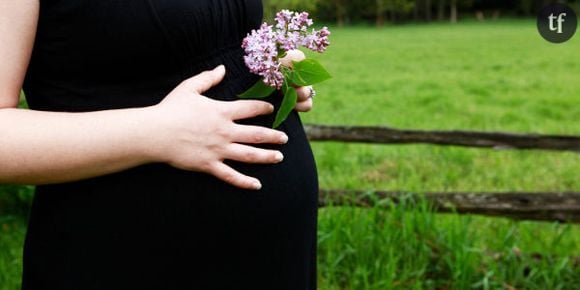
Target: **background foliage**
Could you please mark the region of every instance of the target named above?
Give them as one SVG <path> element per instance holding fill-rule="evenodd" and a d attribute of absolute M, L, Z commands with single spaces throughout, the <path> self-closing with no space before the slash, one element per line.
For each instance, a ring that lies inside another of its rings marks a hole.
<path fill-rule="evenodd" d="M 318 19 L 327 22 L 334 22 L 339 26 L 361 22 L 374 23 L 382 27 L 385 23 L 414 22 L 448 21 L 455 22 L 461 18 L 496 19 L 500 17 L 527 17 L 534 16 L 543 6 L 553 2 L 563 2 L 578 8 L 579 4 L 577 0 L 560 1 L 542 0 L 263 0 L 266 17 L 270 18 L 275 12 L 281 9 L 306 10 L 316 15 Z"/>

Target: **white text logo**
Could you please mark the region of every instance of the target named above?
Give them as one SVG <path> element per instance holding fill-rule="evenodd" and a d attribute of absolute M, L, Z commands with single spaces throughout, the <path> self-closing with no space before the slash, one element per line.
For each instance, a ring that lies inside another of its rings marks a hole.
<path fill-rule="evenodd" d="M 549 29 L 552 31 L 556 31 L 557 29 L 557 33 L 561 34 L 562 32 L 562 23 L 565 21 L 564 18 L 567 14 L 565 13 L 560 13 L 557 18 L 553 13 L 548 17 L 549 19 Z M 554 23 L 555 19 L 557 23 L 557 27 L 554 26 Z"/>

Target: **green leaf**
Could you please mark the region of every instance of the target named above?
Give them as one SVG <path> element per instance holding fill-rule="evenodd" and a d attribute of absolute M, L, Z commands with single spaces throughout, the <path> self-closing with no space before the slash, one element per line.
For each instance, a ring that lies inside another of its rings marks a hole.
<path fill-rule="evenodd" d="M 245 92 L 239 95 L 237 95 L 241 98 L 263 98 L 267 97 L 273 93 L 276 89 L 276 88 L 269 86 L 263 82 L 263 79 L 261 79 L 249 89 Z"/>
<path fill-rule="evenodd" d="M 288 116 L 292 111 L 296 105 L 297 101 L 297 92 L 295 88 L 285 85 L 285 92 L 284 97 L 279 110 L 278 111 L 272 128 L 276 128 L 282 124 L 282 123 Z"/>
<path fill-rule="evenodd" d="M 293 61 L 293 72 L 291 75 L 291 82 L 298 86 L 306 86 L 316 84 L 322 82 L 331 78 L 332 77 L 326 69 L 317 61 L 313 59 L 305 59 L 305 60 L 298 62 Z"/>

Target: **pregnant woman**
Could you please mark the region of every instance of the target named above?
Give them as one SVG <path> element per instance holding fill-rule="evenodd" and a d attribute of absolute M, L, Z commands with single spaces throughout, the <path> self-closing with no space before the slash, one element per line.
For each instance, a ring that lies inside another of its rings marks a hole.
<path fill-rule="evenodd" d="M 277 92 L 263 100 L 239 100 L 237 96 L 259 80 L 245 68 L 241 40 L 262 22 L 261 0 L 0 0 L 0 183 L 37 184 L 24 250 L 23 289 L 42 290 L 191 289 L 316 290 L 316 233 L 318 181 L 315 162 L 298 113 L 309 111 L 312 105 L 311 88 L 299 88 L 299 103 L 285 122 L 275 130 L 270 128 L 282 98 Z M 21 87 L 26 94 L 30 110 L 16 108 Z"/>

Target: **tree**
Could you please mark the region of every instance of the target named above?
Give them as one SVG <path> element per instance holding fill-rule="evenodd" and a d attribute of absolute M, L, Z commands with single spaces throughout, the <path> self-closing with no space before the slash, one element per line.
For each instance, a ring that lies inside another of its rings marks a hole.
<path fill-rule="evenodd" d="M 438 0 L 438 15 L 437 17 L 439 21 L 443 21 L 445 17 L 445 12 L 446 0 Z"/>
<path fill-rule="evenodd" d="M 335 5 L 336 13 L 337 25 L 339 26 L 343 26 L 346 21 L 345 20 L 347 12 L 346 5 L 346 1 L 348 0 L 333 0 L 333 1 Z"/>
<path fill-rule="evenodd" d="M 426 21 L 430 22 L 431 20 L 431 4 L 432 6 L 431 0 L 425 0 L 425 17 Z"/>
<path fill-rule="evenodd" d="M 397 16 L 402 14 L 406 14 L 413 10 L 415 6 L 415 0 L 376 0 L 375 4 L 376 14 L 376 21 L 377 25 L 382 25 L 384 22 L 384 17 L 385 13 L 388 13 L 391 22 L 396 22 L 398 18 Z"/>
<path fill-rule="evenodd" d="M 279 11 L 283 9 L 288 9 L 298 11 L 307 11 L 314 14 L 316 11 L 318 0 L 312 1 L 314 0 L 263 0 L 264 13 L 265 19 L 273 19 L 274 15 Z"/>
<path fill-rule="evenodd" d="M 456 23 L 457 21 L 457 0 L 451 0 L 450 5 L 450 22 L 452 23 Z"/>
<path fill-rule="evenodd" d="M 347 22 L 348 14 L 352 13 L 349 8 L 350 4 L 356 0 L 316 0 L 311 2 L 316 3 L 317 9 L 322 11 L 326 13 L 327 17 L 331 17 L 332 19 L 336 21 L 337 26 L 344 26 Z"/>
<path fill-rule="evenodd" d="M 388 22 L 397 22 L 403 20 L 424 20 L 429 21 L 436 19 L 442 21 L 446 19 L 452 23 L 457 22 L 461 13 L 475 13 L 480 20 L 487 14 L 498 17 L 501 10 L 501 14 L 532 16 L 545 5 L 556 0 L 263 0 L 266 19 L 270 21 L 275 13 L 281 9 L 300 10 L 305 10 L 309 12 L 319 20 L 324 21 L 334 21 L 340 26 L 348 25 L 352 22 L 374 22 L 377 26 L 381 26 Z M 570 3 L 576 7 L 580 7 L 580 0 L 568 0 L 563 2 Z"/>
<path fill-rule="evenodd" d="M 415 0 L 413 16 L 414 20 L 424 20 L 428 22 L 430 22 L 432 17 L 431 15 L 432 11 L 432 1 L 430 0 Z"/>
<path fill-rule="evenodd" d="M 458 14 L 459 6 L 468 8 L 469 7 L 473 4 L 473 0 L 450 0 L 450 22 L 452 23 L 456 23 L 458 18 Z"/>
<path fill-rule="evenodd" d="M 384 0 L 376 0 L 376 25 L 379 26 L 383 26 L 384 24 L 384 15 L 385 9 Z"/>

